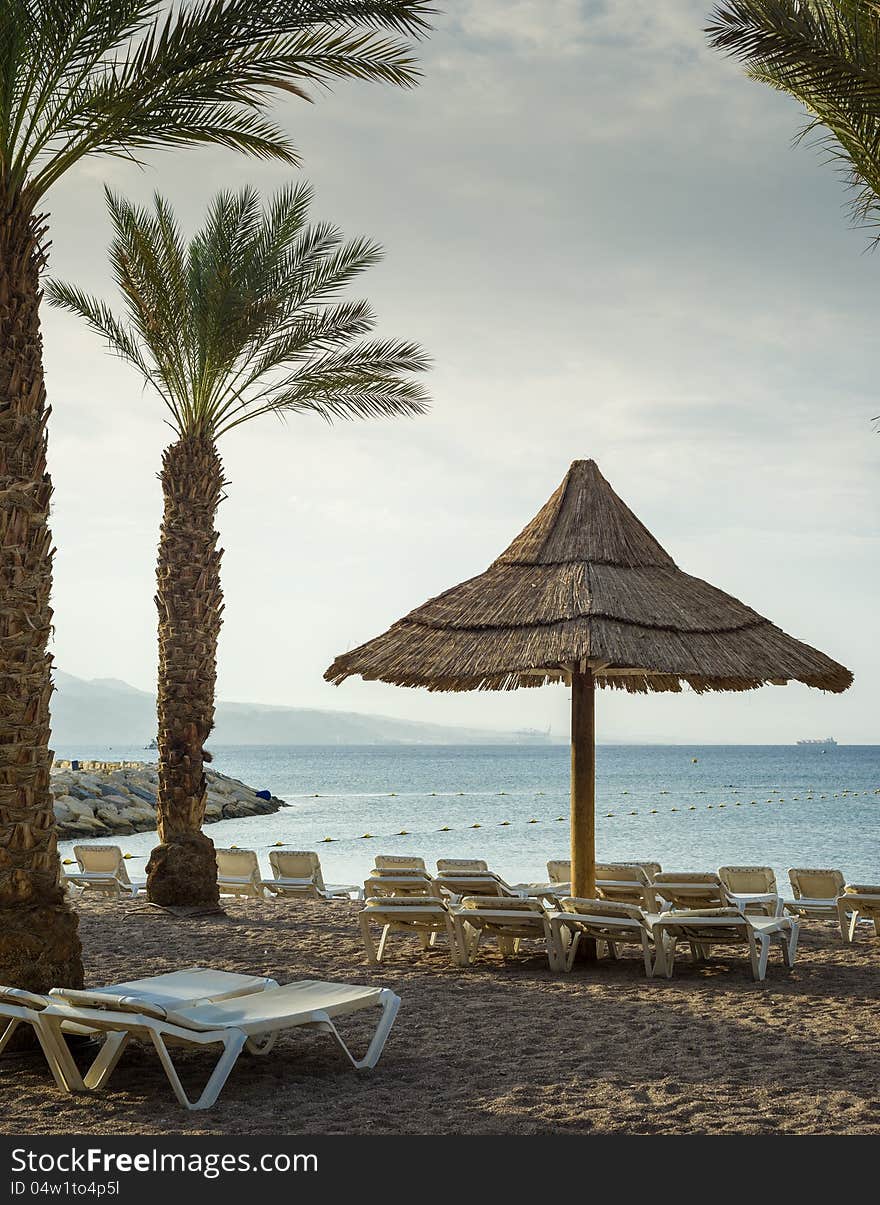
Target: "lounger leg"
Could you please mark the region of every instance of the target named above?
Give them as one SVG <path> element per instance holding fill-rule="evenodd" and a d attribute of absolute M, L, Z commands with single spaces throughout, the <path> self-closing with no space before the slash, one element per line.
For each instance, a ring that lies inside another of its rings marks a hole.
<path fill-rule="evenodd" d="M 766 975 L 766 971 L 769 954 L 769 939 L 767 935 L 754 933 L 750 928 L 748 935 L 750 958 L 754 981 L 763 981 Z"/>
<path fill-rule="evenodd" d="M 569 944 L 565 956 L 565 969 L 568 973 L 572 970 L 581 938 L 581 932 L 578 930 L 570 934 Z"/>
<path fill-rule="evenodd" d="M 650 943 L 646 934 L 643 929 L 641 936 L 641 940 L 643 952 L 643 956 L 646 973 L 646 977 L 652 977 L 652 956 Z"/>
<path fill-rule="evenodd" d="M 360 927 L 367 960 L 371 964 L 375 964 L 377 960 L 375 947 L 370 928 L 368 916 L 363 912 L 359 918 Z"/>
<path fill-rule="evenodd" d="M 98 1055 L 84 1077 L 84 1086 L 90 1090 L 100 1090 L 107 1081 L 117 1065 L 129 1042 L 131 1036 L 126 1032 L 110 1032 L 107 1036 Z"/>
<path fill-rule="evenodd" d="M 242 1030 L 231 1030 L 221 1039 L 224 1049 L 202 1093 L 195 1102 L 191 1102 L 185 1092 L 166 1046 L 160 1034 L 154 1030 L 150 1035 L 168 1079 L 180 1104 L 191 1111 L 209 1108 L 215 1103 L 242 1049 L 247 1041 L 247 1036 Z"/>
<path fill-rule="evenodd" d="M 451 956 L 453 964 L 458 965 L 460 961 L 458 945 L 458 939 L 454 923 L 452 917 L 447 915 L 444 919 L 444 923 Z"/>
<path fill-rule="evenodd" d="M 12 1018 L 9 1021 L 0 1038 L 0 1054 L 5 1049 L 10 1039 L 21 1023 L 20 1018 Z"/>
<path fill-rule="evenodd" d="M 324 1014 L 322 1027 L 332 1034 L 356 1070 L 372 1069 L 379 1061 L 401 1003 L 400 998 L 388 989 L 383 989 L 380 996 L 382 1011 L 379 1021 L 366 1053 L 362 1059 L 356 1059 L 330 1018 Z M 316 1017 L 322 1016 L 316 1013 Z"/>
<path fill-rule="evenodd" d="M 62 1034 L 60 1023 L 38 1015 L 33 1028 L 57 1085 L 64 1091 L 69 1093 L 85 1090 L 82 1079 Z M 4 1046 L 11 1034 L 8 1029 L 4 1036 Z"/>
<path fill-rule="evenodd" d="M 791 930 L 786 944 L 787 956 L 785 960 L 786 966 L 790 969 L 794 966 L 798 945 L 800 924 L 794 919 L 791 923 Z"/>
<path fill-rule="evenodd" d="M 854 940 L 855 934 L 859 918 L 859 914 L 858 910 L 854 910 L 849 919 L 849 925 L 848 940 L 851 944 Z M 875 922 L 875 933 L 876 931 L 876 920 Z"/>
<path fill-rule="evenodd" d="M 388 936 L 391 928 L 390 924 L 386 924 L 383 928 L 379 943 L 377 954 L 377 961 L 380 962 L 382 961 Z"/>
<path fill-rule="evenodd" d="M 673 975 L 677 937 L 670 935 L 665 938 L 664 952 L 665 968 L 666 977 L 670 979 Z"/>

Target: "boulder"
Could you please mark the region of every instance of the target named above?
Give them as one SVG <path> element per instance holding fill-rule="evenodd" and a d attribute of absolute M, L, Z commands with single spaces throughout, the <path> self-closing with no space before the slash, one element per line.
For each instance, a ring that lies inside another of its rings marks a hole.
<path fill-rule="evenodd" d="M 94 819 L 94 809 L 91 803 L 85 800 L 77 798 L 73 796 L 65 796 L 64 802 L 68 809 L 77 820 L 82 819 Z"/>

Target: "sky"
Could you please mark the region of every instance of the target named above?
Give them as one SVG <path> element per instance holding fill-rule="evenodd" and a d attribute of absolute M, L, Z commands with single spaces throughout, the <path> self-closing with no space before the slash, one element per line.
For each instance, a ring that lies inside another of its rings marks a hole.
<path fill-rule="evenodd" d="M 704 44 L 708 3 L 576 0 L 546 0 L 448 0 L 420 54 L 425 81 L 413 91 L 341 81 L 312 106 L 290 97 L 275 110 L 304 156 L 301 172 L 212 149 L 151 153 L 146 170 L 105 158 L 83 162 L 50 193 L 52 272 L 114 302 L 105 253 L 109 235 L 102 184 L 144 201 L 157 189 L 174 203 L 188 232 L 197 227 L 214 192 L 251 184 L 268 194 L 298 173 L 316 190 L 313 216 L 382 242 L 386 260 L 361 278 L 354 294 L 371 300 L 384 334 L 419 340 L 433 356 L 431 414 L 416 419 L 328 425 L 314 416 L 266 417 L 233 432 L 220 444 L 230 484 L 219 514 L 226 607 L 219 654 L 218 698 L 366 712 L 497 729 L 537 728 L 567 740 L 569 695 L 563 686 L 506 693 L 435 694 L 354 680 L 333 688 L 321 676 L 335 655 L 368 639 L 427 598 L 485 569 L 553 492 L 573 459 L 590 457 L 683 569 L 720 587 L 855 671 L 855 685 L 841 697 L 793 686 L 732 695 L 631 696 L 605 691 L 597 699 L 598 739 L 682 742 L 784 743 L 806 736 L 872 744 L 880 735 L 880 645 L 877 633 L 880 437 L 870 419 L 880 412 L 875 364 L 880 257 L 848 222 L 843 184 L 813 148 L 791 144 L 804 119 L 795 102 L 755 83 Z M 81 678 L 116 677 L 150 690 L 156 679 L 154 567 L 162 500 L 156 475 L 169 432 L 158 400 L 73 317 L 44 309 L 54 501 L 56 663 Z"/>

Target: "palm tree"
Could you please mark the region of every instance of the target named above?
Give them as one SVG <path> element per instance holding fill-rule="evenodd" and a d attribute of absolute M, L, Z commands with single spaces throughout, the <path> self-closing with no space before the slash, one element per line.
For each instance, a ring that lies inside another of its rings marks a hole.
<path fill-rule="evenodd" d="M 338 229 L 325 223 L 307 224 L 311 192 L 304 184 L 279 191 L 264 208 L 253 189 L 218 194 L 203 226 L 187 244 L 169 204 L 157 194 L 151 211 L 106 193 L 114 234 L 109 259 L 126 307 L 124 317 L 70 284 L 48 281 L 47 299 L 85 319 L 117 355 L 131 363 L 164 404 L 175 439 L 164 451 L 161 476 L 164 510 L 158 558 L 156 599 L 159 613 L 159 844 L 148 863 L 148 893 L 157 904 L 207 904 L 218 900 L 214 846 L 201 831 L 205 810 L 204 743 L 213 727 L 217 642 L 223 614 L 216 512 L 227 484 L 216 442 L 229 431 L 260 416 L 312 412 L 328 420 L 419 414 L 425 409 L 426 393 L 411 375 L 427 368 L 427 355 L 414 343 L 367 338 L 376 320 L 367 302 L 344 299 L 346 285 L 381 258 L 381 248 L 364 238 L 344 243 Z"/>
<path fill-rule="evenodd" d="M 851 194 L 851 211 L 856 223 L 880 228 L 880 8 L 875 0 L 728 0 L 714 9 L 707 32 L 712 46 L 744 62 L 747 76 L 792 96 L 804 106 L 810 118 L 798 138 L 817 133 L 819 145 L 827 157 L 841 169 Z"/>
<path fill-rule="evenodd" d="M 101 153 L 134 159 L 151 147 L 214 143 L 262 157 L 296 162 L 296 151 L 284 133 L 261 113 L 271 96 L 286 92 L 305 97 L 304 87 L 344 76 L 409 86 L 418 78 L 409 46 L 402 39 L 428 30 L 426 0 L 203 0 L 167 10 L 163 0 L 3 0 L 0 16 L 0 600 L 0 981 L 40 990 L 83 982 L 76 918 L 61 894 L 49 773 L 51 659 L 47 651 L 51 622 L 52 542 L 47 520 L 52 488 L 46 465 L 46 404 L 39 319 L 40 282 L 48 247 L 44 200 L 51 185 L 84 156 Z"/>

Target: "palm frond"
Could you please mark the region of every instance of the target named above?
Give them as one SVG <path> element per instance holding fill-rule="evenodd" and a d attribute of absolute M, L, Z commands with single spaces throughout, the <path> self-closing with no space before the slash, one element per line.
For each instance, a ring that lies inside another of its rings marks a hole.
<path fill-rule="evenodd" d="M 288 136 L 261 111 L 279 90 L 305 97 L 307 85 L 325 86 L 340 77 L 411 86 L 420 78 L 409 39 L 426 34 L 431 10 L 423 0 L 203 0 L 167 7 L 159 0 L 5 0 L 0 12 L 0 176 L 8 188 L 27 189 L 36 199 L 85 154 L 134 155 L 153 147 L 208 143 L 295 163 L 298 156 Z"/>
<path fill-rule="evenodd" d="M 264 205 L 253 188 L 217 194 L 200 229 L 185 243 L 171 205 L 157 194 L 151 207 L 138 206 L 107 190 L 106 199 L 113 229 L 110 264 L 125 307 L 125 319 L 116 317 L 107 305 L 70 285 L 50 281 L 46 295 L 52 303 L 81 316 L 154 387 L 167 406 L 178 435 L 217 437 L 260 415 L 311 412 L 328 420 L 423 413 L 428 395 L 415 378 L 430 366 L 426 353 L 416 342 L 368 338 L 376 318 L 367 301 L 343 297 L 347 285 L 381 257 L 381 247 L 364 237 L 345 242 L 340 231 L 330 223 L 307 224 L 311 191 L 303 184 L 282 189 Z"/>
<path fill-rule="evenodd" d="M 813 136 L 823 156 L 838 168 L 851 195 L 851 215 L 861 225 L 880 225 L 880 7 L 875 0 L 729 0 L 715 8 L 707 31 L 711 45 L 743 62 L 748 77 L 791 95 L 807 110 L 809 120 L 798 136 L 798 141 Z"/>

